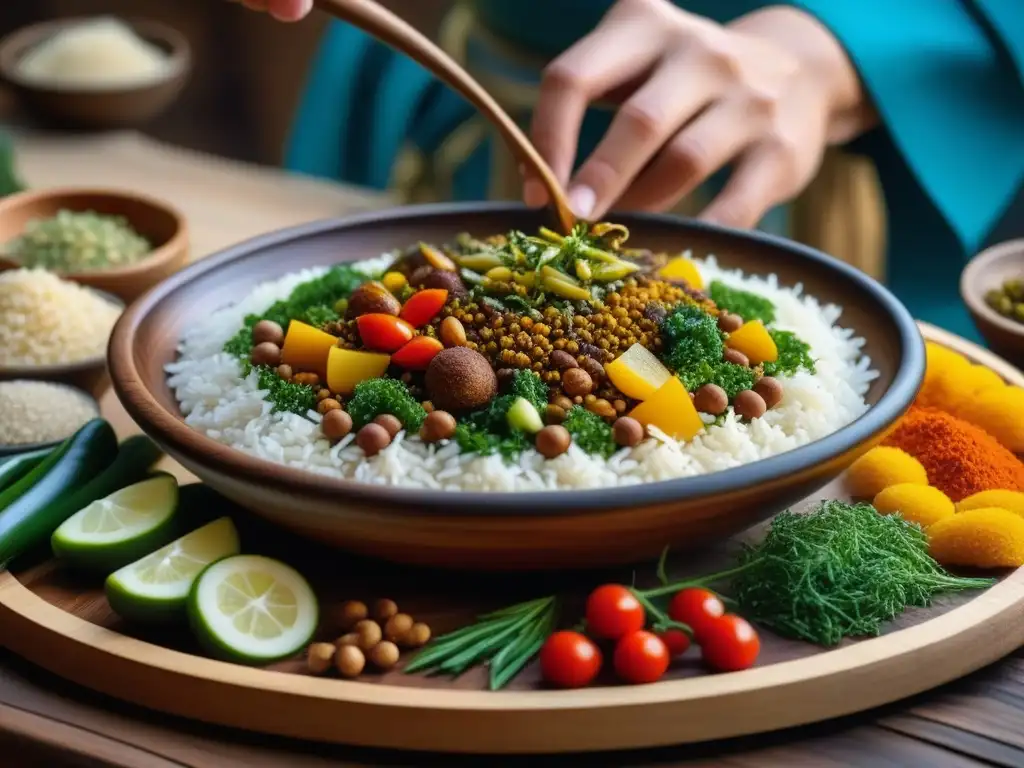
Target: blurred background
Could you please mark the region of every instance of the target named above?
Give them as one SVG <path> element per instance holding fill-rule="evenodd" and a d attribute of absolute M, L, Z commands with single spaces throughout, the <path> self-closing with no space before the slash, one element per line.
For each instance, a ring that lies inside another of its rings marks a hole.
<path fill-rule="evenodd" d="M 166 22 L 188 37 L 193 53 L 193 71 L 184 92 L 162 116 L 144 129 L 147 134 L 171 143 L 240 160 L 279 165 L 287 131 L 305 80 L 306 70 L 328 21 L 319 11 L 302 23 L 287 26 L 223 0 L 37 0 L 28 2 L 0 2 L 0 37 L 30 23 L 63 17 L 111 14 L 126 17 L 143 17 Z M 433 34 L 453 0 L 381 0 L 383 4 L 423 30 Z"/>

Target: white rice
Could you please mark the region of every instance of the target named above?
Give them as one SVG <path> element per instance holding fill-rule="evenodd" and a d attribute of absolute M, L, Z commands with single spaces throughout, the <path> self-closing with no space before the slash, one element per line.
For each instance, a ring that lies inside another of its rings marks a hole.
<path fill-rule="evenodd" d="M 261 285 L 242 301 L 194 324 L 180 344 L 180 359 L 166 368 L 187 424 L 211 438 L 249 454 L 316 473 L 373 484 L 454 490 L 516 491 L 592 488 L 636 484 L 715 472 L 770 457 L 825 437 L 860 417 L 869 408 L 863 398 L 876 374 L 861 351 L 864 341 L 837 324 L 842 309 L 803 294 L 801 286 L 781 287 L 774 276 L 760 277 L 722 269 L 713 257 L 697 262 L 705 282 L 715 280 L 763 295 L 774 303 L 777 312 L 774 327 L 795 332 L 810 345 L 817 373 L 802 372 L 783 378 L 784 400 L 761 418 L 748 423 L 738 420 L 730 407 L 722 423 L 714 425 L 686 444 L 651 429 L 654 437 L 631 449 L 622 449 L 607 460 L 587 454 L 574 445 L 563 455 L 549 461 L 533 450 L 525 451 L 514 464 L 498 456 L 461 455 L 458 445 L 448 440 L 432 446 L 402 432 L 383 452 L 369 459 L 354 445 L 352 435 L 333 446 L 320 434 L 318 414 L 272 413 L 254 373 L 241 379 L 238 359 L 222 351 L 223 344 L 237 332 L 247 314 L 261 312 L 277 300 L 288 296 L 296 285 L 323 273 L 322 269 L 306 270 Z M 386 257 L 361 264 L 370 275 L 384 268 Z"/>

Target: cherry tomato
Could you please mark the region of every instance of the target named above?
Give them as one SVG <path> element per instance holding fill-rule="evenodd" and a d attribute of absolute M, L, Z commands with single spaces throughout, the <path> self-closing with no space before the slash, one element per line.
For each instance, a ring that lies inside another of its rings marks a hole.
<path fill-rule="evenodd" d="M 395 352 L 411 340 L 414 336 L 414 329 L 409 323 L 397 317 L 383 313 L 368 313 L 356 318 L 357 328 L 364 346 L 370 350 L 386 352 Z"/>
<path fill-rule="evenodd" d="M 743 670 L 752 666 L 756 661 L 760 648 L 760 642 L 756 630 L 742 617 L 731 614 L 726 614 L 713 620 L 706 625 L 701 640 L 701 651 L 704 662 L 714 670 L 726 672 Z"/>
<path fill-rule="evenodd" d="M 590 639 L 580 633 L 572 631 L 558 631 L 549 636 L 542 647 L 539 655 L 543 678 L 553 685 L 564 688 L 578 688 L 589 684 L 599 672 L 602 664 L 602 656 L 600 651 Z"/>
<path fill-rule="evenodd" d="M 670 628 L 658 634 L 658 636 L 665 644 L 669 652 L 670 656 L 678 656 L 685 653 L 691 644 L 691 639 L 685 632 L 677 628 Z"/>
<path fill-rule="evenodd" d="M 442 343 L 436 339 L 426 336 L 417 336 L 391 355 L 391 362 L 403 368 L 410 370 L 425 370 L 434 356 L 444 349 Z"/>
<path fill-rule="evenodd" d="M 609 584 L 598 587 L 588 597 L 585 614 L 588 633 L 600 638 L 616 640 L 632 632 L 643 629 L 646 618 L 643 606 L 628 588 L 617 584 Z"/>
<path fill-rule="evenodd" d="M 641 630 L 630 633 L 618 640 L 615 648 L 613 660 L 615 670 L 618 676 L 625 681 L 636 684 L 650 683 L 659 680 L 667 670 L 670 660 L 669 651 L 664 642 L 656 634 Z"/>
<path fill-rule="evenodd" d="M 417 328 L 424 326 L 440 313 L 448 297 L 448 289 L 423 289 L 412 295 L 406 302 L 400 312 L 400 318 Z"/>
<path fill-rule="evenodd" d="M 721 600 L 711 591 L 700 588 L 688 588 L 680 591 L 673 597 L 668 610 L 669 616 L 674 620 L 687 625 L 693 630 L 693 637 L 698 644 L 702 644 L 702 631 L 711 621 L 720 617 L 726 612 Z"/>

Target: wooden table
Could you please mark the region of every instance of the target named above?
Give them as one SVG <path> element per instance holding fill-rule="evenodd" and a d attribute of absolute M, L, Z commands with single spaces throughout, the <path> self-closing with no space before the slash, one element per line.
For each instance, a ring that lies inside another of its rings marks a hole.
<path fill-rule="evenodd" d="M 1024 650 L 957 683 L 900 704 L 830 723 L 736 741 L 638 753 L 554 759 L 543 763 L 588 765 L 660 765 L 816 768 L 848 766 L 1024 766 Z M 480 765 L 481 759 L 407 755 L 338 748 L 272 739 L 181 721 L 109 700 L 50 676 L 0 649 L 0 764 L 6 766 L 124 766 L 134 768 L 197 766 L 213 768 L 281 766 L 296 768 L 319 766 L 442 765 L 449 767 Z M 29 135 L 19 137 L 19 168 L 31 186 L 88 184 L 129 187 L 163 197 L 179 206 L 191 220 L 195 258 L 269 229 L 388 204 L 384 197 L 266 169 L 256 169 L 155 144 L 133 133 L 74 139 Z M 112 417 L 122 434 L 134 427 L 121 412 Z M 528 758 L 518 762 L 534 765 L 541 761 Z"/>

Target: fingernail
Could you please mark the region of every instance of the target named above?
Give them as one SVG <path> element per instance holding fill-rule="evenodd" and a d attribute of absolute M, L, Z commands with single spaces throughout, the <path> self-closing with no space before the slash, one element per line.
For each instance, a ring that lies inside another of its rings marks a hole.
<path fill-rule="evenodd" d="M 596 201 L 596 196 L 593 190 L 586 186 L 578 186 L 570 189 L 569 194 L 569 201 L 575 215 L 580 218 L 585 218 L 589 217 L 594 208 Z"/>
<path fill-rule="evenodd" d="M 309 14 L 313 8 L 313 0 L 301 0 L 299 5 L 300 11 L 299 11 L 302 16 Z"/>
<path fill-rule="evenodd" d="M 535 179 L 529 179 L 524 182 L 523 193 L 524 203 L 530 207 L 539 207 L 544 205 L 547 201 L 547 196 L 546 191 L 542 183 Z"/>

